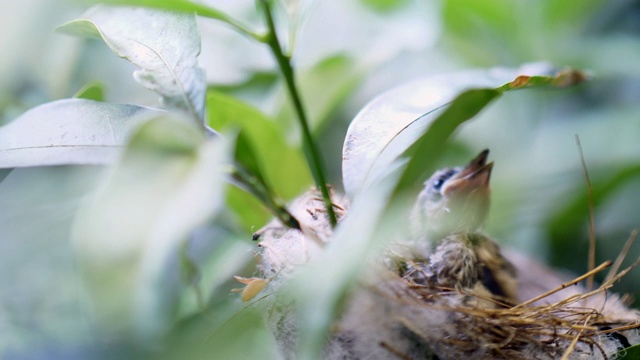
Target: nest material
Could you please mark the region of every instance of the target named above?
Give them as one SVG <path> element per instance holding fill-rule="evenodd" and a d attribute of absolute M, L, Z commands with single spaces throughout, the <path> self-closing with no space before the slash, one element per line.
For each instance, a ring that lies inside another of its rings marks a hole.
<path fill-rule="evenodd" d="M 403 284 L 411 291 L 415 292 L 422 303 L 408 302 L 396 293 L 394 299 L 387 296 L 390 301 L 406 302 L 403 306 L 421 308 L 425 316 L 406 316 L 401 319 L 400 323 L 431 348 L 439 357 L 456 358 L 529 359 L 534 358 L 546 359 L 569 358 L 610 358 L 612 354 L 625 346 L 622 333 L 634 336 L 629 330 L 640 327 L 638 321 L 622 320 L 608 317 L 606 307 L 598 309 L 594 306 L 583 306 L 591 299 L 594 305 L 605 306 L 606 292 L 618 278 L 604 284 L 594 291 L 571 296 L 559 302 L 538 306 L 524 304 L 510 308 L 490 308 L 483 306 L 455 305 L 465 302 L 461 299 L 478 299 L 485 302 L 493 299 L 452 289 L 434 289 Z M 434 318 L 432 312 L 443 312 L 445 323 L 425 325 L 425 321 Z M 408 355 L 400 358 L 415 358 Z M 396 350 L 396 355 L 402 355 L 400 351 Z M 631 316 L 634 311 L 628 310 Z M 392 348 L 391 344 L 385 346 Z"/>
<path fill-rule="evenodd" d="M 351 305 L 339 323 L 337 333 L 350 333 L 355 340 L 343 352 L 359 354 L 351 359 L 366 358 L 432 359 L 612 359 L 618 351 L 630 345 L 639 343 L 640 316 L 637 311 L 626 307 L 618 296 L 608 292 L 615 282 L 628 273 L 638 262 L 611 277 L 597 289 L 589 291 L 575 284 L 612 265 L 608 261 L 588 273 L 530 300 L 512 307 L 505 307 L 488 295 L 460 289 L 445 289 L 416 284 L 385 269 L 378 269 L 378 273 L 384 275 L 355 292 Z M 333 349 L 326 358 L 339 358 L 340 351 Z M 569 295 L 559 296 L 561 291 L 570 290 Z"/>
<path fill-rule="evenodd" d="M 608 262 L 580 277 L 567 282 L 556 272 L 528 258 L 506 252 L 505 256 L 519 268 L 519 293 L 521 298 L 535 290 L 540 295 L 513 307 L 505 307 L 488 294 L 472 290 L 450 289 L 415 283 L 409 278 L 404 278 L 375 261 L 368 265 L 367 278 L 353 289 L 351 297 L 326 346 L 324 358 L 329 359 L 527 359 L 612 359 L 619 350 L 630 344 L 640 343 L 640 316 L 638 311 L 628 308 L 620 296 L 608 292 L 614 283 L 629 272 L 638 262 L 618 273 L 622 257 L 617 260 L 605 283 L 591 292 L 576 283 L 610 266 Z M 296 215 L 309 220 L 301 230 L 287 229 L 274 222 L 261 230 L 262 273 L 269 280 L 267 288 L 275 294 L 262 304 L 267 324 L 273 332 L 285 358 L 295 358 L 297 325 L 293 303 L 277 291 L 294 273 L 297 268 L 322 252 L 325 243 L 330 242 L 331 231 L 319 205 L 320 200 L 313 191 L 297 200 Z M 341 213 L 345 214 L 349 204 L 337 203 Z"/>

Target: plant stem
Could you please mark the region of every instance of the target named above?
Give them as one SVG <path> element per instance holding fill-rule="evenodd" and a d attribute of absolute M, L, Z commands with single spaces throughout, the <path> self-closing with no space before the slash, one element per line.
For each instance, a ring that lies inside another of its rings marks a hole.
<path fill-rule="evenodd" d="M 272 52 L 284 77 L 287 88 L 301 127 L 303 149 L 316 185 L 321 191 L 331 225 L 335 226 L 337 222 L 324 174 L 324 169 L 319 152 L 315 144 L 309 128 L 308 122 L 300 96 L 295 83 L 294 72 L 290 61 L 290 57 L 284 54 L 277 35 L 269 0 L 259 0 L 262 5 L 268 29 L 266 36 L 266 41 Z"/>

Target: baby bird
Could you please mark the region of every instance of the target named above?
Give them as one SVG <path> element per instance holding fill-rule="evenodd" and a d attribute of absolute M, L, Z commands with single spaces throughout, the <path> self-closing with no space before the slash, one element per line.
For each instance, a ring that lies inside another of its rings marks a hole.
<path fill-rule="evenodd" d="M 448 168 L 438 171 L 425 183 L 425 187 L 420 194 L 414 210 L 414 219 L 418 224 L 419 232 L 436 246 L 424 262 L 419 261 L 417 271 L 422 273 L 428 283 L 439 287 L 472 290 L 476 293 L 489 295 L 503 302 L 510 304 L 517 304 L 517 282 L 514 266 L 502 256 L 499 246 L 490 238 L 478 232 L 488 214 L 490 189 L 489 183 L 493 162 L 487 163 L 488 150 L 484 150 L 464 168 Z"/>

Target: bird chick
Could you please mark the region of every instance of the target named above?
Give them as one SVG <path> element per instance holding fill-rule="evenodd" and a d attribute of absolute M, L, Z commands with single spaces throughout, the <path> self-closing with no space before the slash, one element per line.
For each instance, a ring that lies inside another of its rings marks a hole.
<path fill-rule="evenodd" d="M 488 213 L 490 189 L 489 183 L 493 162 L 486 163 L 489 150 L 484 150 L 465 167 L 447 168 L 437 171 L 430 179 L 425 182 L 425 186 L 419 195 L 413 215 L 417 218 L 422 233 L 430 239 L 440 239 L 450 234 L 471 232 L 479 229 L 484 222 Z"/>
<path fill-rule="evenodd" d="M 418 266 L 410 271 L 412 279 L 419 283 L 427 283 L 438 287 L 463 289 L 490 295 L 505 302 L 513 304 L 517 303 L 517 284 L 514 266 L 502 256 L 499 246 L 490 238 L 478 232 L 485 220 L 488 212 L 490 190 L 489 183 L 493 162 L 487 163 L 488 150 L 484 150 L 464 168 L 448 168 L 438 171 L 427 181 L 414 210 L 414 219 L 417 220 L 420 231 L 435 247 L 423 261 L 417 261 Z"/>

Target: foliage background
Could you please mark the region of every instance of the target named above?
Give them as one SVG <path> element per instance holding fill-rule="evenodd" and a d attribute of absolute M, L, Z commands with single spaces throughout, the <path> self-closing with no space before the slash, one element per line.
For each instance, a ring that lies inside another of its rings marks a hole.
<path fill-rule="evenodd" d="M 493 175 L 494 198 L 486 231 L 501 242 L 557 266 L 578 273 L 586 270 L 588 241 L 586 189 L 574 136 L 580 136 L 594 190 L 598 244 L 597 262 L 615 258 L 629 234 L 640 223 L 640 140 L 640 91 L 639 2 L 629 0 L 499 1 L 462 0 L 422 1 L 351 0 L 340 2 L 286 1 L 294 12 L 289 19 L 281 8 L 278 19 L 282 32 L 289 36 L 302 90 L 332 183 L 339 188 L 342 141 L 350 120 L 367 101 L 389 88 L 420 76 L 477 67 L 514 66 L 527 62 L 544 61 L 588 70 L 594 76 L 591 82 L 567 90 L 515 93 L 495 104 L 457 134 L 442 163 L 462 163 L 482 148 L 489 147 L 496 165 Z M 0 171 L 0 282 L 0 353 L 9 358 L 77 358 L 154 353 L 156 344 L 141 348 L 119 338 L 105 344 L 91 320 L 79 283 L 68 238 L 74 212 L 88 190 L 104 173 L 101 167 L 60 166 Z M 114 56 L 103 43 L 54 34 L 52 28 L 81 14 L 87 6 L 48 0 L 26 0 L 18 3 L 2 0 L 0 43 L 5 52 L 0 61 L 0 123 L 7 123 L 34 105 L 71 96 L 88 82 L 99 81 L 106 86 L 106 101 L 155 105 L 156 95 L 141 89 L 131 78 L 132 66 Z M 212 20 L 199 19 L 203 45 L 199 63 L 206 69 L 210 90 L 207 106 L 212 127 L 222 128 L 241 113 L 264 118 L 254 136 L 285 137 L 292 152 L 300 146 L 294 121 L 268 49 Z M 169 338 L 180 345 L 191 336 L 204 336 L 215 358 L 224 358 L 242 345 L 245 358 L 274 354 L 270 339 L 255 322 L 255 314 L 247 310 L 226 321 L 244 305 L 228 293 L 229 283 L 215 290 L 205 311 L 183 321 Z M 226 240 L 212 245 L 204 242 L 201 262 L 206 269 L 217 269 L 210 283 L 221 282 L 235 273 L 251 274 L 251 233 L 263 225 L 270 215 L 254 200 L 230 188 L 226 209 L 211 227 L 202 231 Z M 260 150 L 281 195 L 289 199 L 311 186 L 310 178 L 299 158 L 278 166 L 280 152 L 269 152 Z M 214 1 L 207 2 L 257 28 L 262 26 L 253 1 Z M 618 292 L 637 292 L 638 271 L 621 282 Z M 636 245 L 628 256 L 631 260 L 640 254 Z"/>

